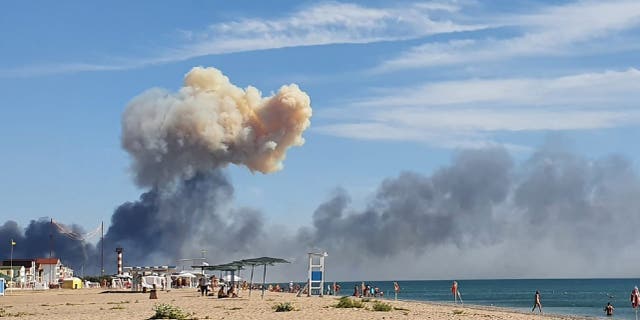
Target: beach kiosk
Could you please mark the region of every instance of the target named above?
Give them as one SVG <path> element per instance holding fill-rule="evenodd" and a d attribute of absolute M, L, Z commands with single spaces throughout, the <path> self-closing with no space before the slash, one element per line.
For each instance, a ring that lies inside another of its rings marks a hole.
<path fill-rule="evenodd" d="M 308 254 L 309 258 L 308 279 L 307 288 L 308 286 L 307 296 L 316 295 L 323 296 L 324 283 L 325 275 L 325 259 L 328 255 L 327 252 L 320 253 L 310 252 Z"/>

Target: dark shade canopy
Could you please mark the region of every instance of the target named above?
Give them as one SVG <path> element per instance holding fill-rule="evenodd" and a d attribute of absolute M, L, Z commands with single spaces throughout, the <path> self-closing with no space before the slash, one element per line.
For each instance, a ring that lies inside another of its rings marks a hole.
<path fill-rule="evenodd" d="M 254 266 L 261 265 L 273 265 L 277 263 L 290 263 L 290 262 L 284 259 L 279 258 L 267 257 L 259 257 L 261 258 L 257 258 L 240 260 L 244 265 L 250 265 Z"/>
<path fill-rule="evenodd" d="M 279 258 L 267 257 L 261 257 L 259 258 L 245 259 L 225 264 L 209 266 L 210 265 L 202 265 L 192 266 L 192 268 L 196 268 L 204 270 L 213 271 L 228 271 L 232 272 L 232 279 L 235 271 L 239 271 L 244 269 L 243 266 L 251 266 L 251 275 L 250 280 L 249 295 L 251 295 L 252 288 L 253 282 L 253 274 L 255 266 L 264 266 L 263 275 L 262 297 L 264 297 L 265 284 L 266 278 L 266 268 L 268 265 L 271 266 L 278 263 L 291 263 L 284 259 Z"/>
<path fill-rule="evenodd" d="M 235 261 L 229 263 L 217 265 L 209 266 L 211 265 L 196 265 L 191 267 L 194 268 L 211 271 L 233 271 L 242 270 L 244 266 L 273 265 L 279 263 L 291 263 L 284 259 L 279 258 L 267 257 L 261 257 L 259 258 L 246 259 Z"/>

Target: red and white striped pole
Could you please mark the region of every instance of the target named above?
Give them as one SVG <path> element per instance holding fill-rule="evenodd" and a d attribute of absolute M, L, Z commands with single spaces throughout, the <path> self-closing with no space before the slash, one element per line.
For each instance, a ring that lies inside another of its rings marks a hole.
<path fill-rule="evenodd" d="M 123 248 L 116 248 L 117 258 L 117 273 L 118 275 L 122 275 L 123 273 Z"/>

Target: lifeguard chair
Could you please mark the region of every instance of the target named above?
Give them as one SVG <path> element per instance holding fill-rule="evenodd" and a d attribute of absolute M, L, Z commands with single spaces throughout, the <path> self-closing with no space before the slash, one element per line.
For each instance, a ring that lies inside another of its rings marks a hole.
<path fill-rule="evenodd" d="M 319 253 L 315 252 L 308 253 L 309 259 L 308 277 L 307 288 L 307 296 L 316 295 L 321 297 L 323 296 L 325 273 L 325 259 L 328 255 L 327 252 Z"/>

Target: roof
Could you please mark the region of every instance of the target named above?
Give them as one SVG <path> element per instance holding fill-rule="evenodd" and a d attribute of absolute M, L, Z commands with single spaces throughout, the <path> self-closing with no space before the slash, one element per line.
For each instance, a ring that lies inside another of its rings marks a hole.
<path fill-rule="evenodd" d="M 8 266 L 0 266 L 0 270 L 11 270 L 11 269 L 16 270 L 20 270 L 25 267 L 23 266 L 12 266 L 14 267 Z"/>
<path fill-rule="evenodd" d="M 60 263 L 60 260 L 57 258 L 37 258 L 36 261 L 37 264 L 56 264 Z"/>
<path fill-rule="evenodd" d="M 35 259 L 15 259 L 11 260 L 3 260 L 1 264 L 3 266 L 12 266 L 10 265 L 17 266 L 23 266 L 28 267 L 30 268 L 35 261 Z"/>

